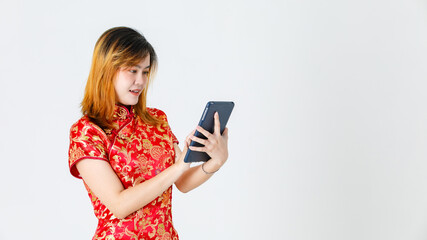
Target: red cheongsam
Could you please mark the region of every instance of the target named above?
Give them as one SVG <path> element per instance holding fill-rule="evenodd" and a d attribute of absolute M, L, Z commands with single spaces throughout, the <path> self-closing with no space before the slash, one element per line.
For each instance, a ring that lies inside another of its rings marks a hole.
<path fill-rule="evenodd" d="M 174 163 L 175 153 L 173 144 L 178 142 L 168 126 L 157 127 L 145 124 L 135 113 L 133 109 L 130 111 L 124 106 L 115 105 L 114 121 L 120 127 L 116 130 L 102 129 L 90 121 L 88 117 L 84 116 L 71 127 L 70 135 L 69 162 L 71 174 L 77 178 L 81 178 L 75 164 L 82 159 L 98 161 L 100 160 L 109 162 L 111 166 L 121 181 L 125 189 L 134 186 L 155 176 L 170 166 Z M 129 239 L 178 239 L 178 235 L 172 224 L 171 206 L 172 188 L 171 186 L 161 195 L 145 206 L 123 219 L 116 218 L 110 211 L 84 183 L 94 208 L 95 215 L 98 219 L 98 225 L 93 240 L 106 239 L 110 240 Z M 152 108 L 146 110 L 153 116 L 167 121 L 165 113 L 160 110 Z"/>

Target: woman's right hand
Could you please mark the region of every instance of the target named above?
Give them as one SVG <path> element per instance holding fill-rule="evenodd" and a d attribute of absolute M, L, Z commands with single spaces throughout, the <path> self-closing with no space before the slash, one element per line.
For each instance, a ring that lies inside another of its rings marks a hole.
<path fill-rule="evenodd" d="M 181 151 L 177 145 L 175 145 L 175 151 L 176 155 L 175 159 L 175 163 L 182 171 L 183 172 L 187 171 L 190 167 L 191 163 L 188 163 L 184 162 L 184 159 L 187 151 L 191 142 L 191 138 L 195 133 L 196 130 L 193 130 L 186 138 L 184 143 L 184 147 L 182 153 Z"/>

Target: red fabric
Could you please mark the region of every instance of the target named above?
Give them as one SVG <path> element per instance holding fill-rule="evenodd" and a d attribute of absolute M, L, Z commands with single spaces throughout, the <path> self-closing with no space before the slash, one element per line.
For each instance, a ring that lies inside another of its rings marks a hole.
<path fill-rule="evenodd" d="M 85 115 L 71 127 L 70 135 L 69 162 L 71 175 L 81 178 L 75 165 L 78 161 L 85 159 L 108 161 L 120 179 L 125 189 L 150 179 L 174 163 L 175 153 L 173 143 L 179 143 L 168 125 L 158 128 L 145 124 L 135 113 L 122 106 L 116 106 L 114 120 L 119 126 L 118 130 L 107 129 L 103 130 L 93 123 Z M 98 225 L 93 239 L 116 239 L 178 239 L 178 235 L 172 224 L 171 205 L 172 187 L 168 188 L 164 193 L 142 208 L 121 220 L 115 217 L 106 207 L 92 192 L 86 184 L 85 185 L 94 208 L 95 215 L 98 219 Z M 148 112 L 154 116 L 167 121 L 165 113 L 160 110 L 152 108 L 147 108 Z"/>

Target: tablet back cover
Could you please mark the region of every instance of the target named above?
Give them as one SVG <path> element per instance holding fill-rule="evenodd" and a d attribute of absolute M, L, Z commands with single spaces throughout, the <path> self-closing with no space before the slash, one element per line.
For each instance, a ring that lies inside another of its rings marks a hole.
<path fill-rule="evenodd" d="M 219 112 L 220 128 L 221 135 L 225 129 L 227 123 L 234 107 L 234 102 L 210 101 L 206 106 L 203 113 L 198 125 L 211 133 L 215 132 L 214 131 L 214 113 Z M 210 158 L 207 153 L 203 152 L 192 151 L 189 149 L 186 154 L 184 162 L 198 162 L 202 161 L 207 162 Z M 204 145 L 191 141 L 190 146 L 200 147 Z M 197 131 L 196 130 L 195 135 L 200 138 L 207 139 L 206 137 Z"/>

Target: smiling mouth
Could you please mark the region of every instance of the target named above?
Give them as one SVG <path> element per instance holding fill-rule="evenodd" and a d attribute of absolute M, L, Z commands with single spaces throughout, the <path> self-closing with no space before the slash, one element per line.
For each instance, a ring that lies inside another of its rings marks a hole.
<path fill-rule="evenodd" d="M 135 96 L 139 96 L 141 92 L 141 90 L 129 90 L 130 93 Z"/>

